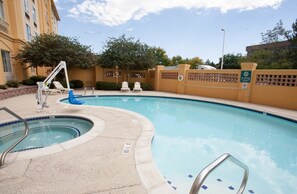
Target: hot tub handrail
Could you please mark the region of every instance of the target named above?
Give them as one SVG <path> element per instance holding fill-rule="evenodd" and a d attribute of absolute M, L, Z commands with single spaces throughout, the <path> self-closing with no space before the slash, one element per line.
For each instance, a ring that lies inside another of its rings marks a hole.
<path fill-rule="evenodd" d="M 242 181 L 239 189 L 237 192 L 237 194 L 242 194 L 245 189 L 248 179 L 249 171 L 248 167 L 240 161 L 228 153 L 225 153 L 219 157 L 214 161 L 202 170 L 196 178 L 194 182 L 193 183 L 190 193 L 191 194 L 198 194 L 199 191 L 204 181 L 210 173 L 220 165 L 226 160 L 228 159 L 231 161 L 244 169 L 244 173 Z"/>
<path fill-rule="evenodd" d="M 25 128 L 25 132 L 23 136 L 15 143 L 12 145 L 2 153 L 0 160 L 0 167 L 1 169 L 4 165 L 6 155 L 16 146 L 23 140 L 26 138 L 29 132 L 29 126 L 26 120 L 21 117 L 14 112 L 9 109 L 5 107 L 2 107 L 1 109 L 0 107 L 0 111 L 3 110 L 15 117 L 23 122 L 24 122 Z"/>

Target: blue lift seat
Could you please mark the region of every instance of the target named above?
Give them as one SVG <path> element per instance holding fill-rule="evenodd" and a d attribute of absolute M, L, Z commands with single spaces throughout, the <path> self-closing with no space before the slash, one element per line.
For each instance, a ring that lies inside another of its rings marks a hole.
<path fill-rule="evenodd" d="M 73 94 L 73 90 L 69 90 L 68 92 L 69 96 L 68 95 L 68 100 L 70 104 L 81 105 L 85 102 L 83 101 L 77 100 L 75 95 Z"/>

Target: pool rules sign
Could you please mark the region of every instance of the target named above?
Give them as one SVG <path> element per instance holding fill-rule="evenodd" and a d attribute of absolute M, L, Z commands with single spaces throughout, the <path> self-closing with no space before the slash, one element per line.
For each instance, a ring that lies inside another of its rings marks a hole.
<path fill-rule="evenodd" d="M 244 70 L 245 71 L 241 71 L 240 81 L 242 84 L 242 89 L 247 89 L 248 85 L 248 83 L 252 82 L 251 81 L 251 77 L 252 71 Z"/>
<path fill-rule="evenodd" d="M 250 83 L 251 81 L 251 77 L 252 71 L 244 70 L 245 71 L 241 71 L 240 82 L 243 83 Z"/>

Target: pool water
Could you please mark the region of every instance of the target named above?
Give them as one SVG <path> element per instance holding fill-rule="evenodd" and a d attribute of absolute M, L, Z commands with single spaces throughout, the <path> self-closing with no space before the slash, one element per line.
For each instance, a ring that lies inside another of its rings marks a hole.
<path fill-rule="evenodd" d="M 115 107 L 130 110 L 142 114 L 152 121 L 156 129 L 152 146 L 153 157 L 161 173 L 171 186 L 179 193 L 189 193 L 192 184 L 195 178 L 201 170 L 218 157 L 224 153 L 229 153 L 241 161 L 249 167 L 250 173 L 248 182 L 245 193 L 276 194 L 297 194 L 297 123 L 293 121 L 283 119 L 263 113 L 218 104 L 189 100 L 171 98 L 149 97 L 117 96 L 109 96 L 101 97 L 95 96 L 82 98 L 86 105 Z M 240 185 L 242 178 L 243 170 L 239 167 L 230 162 L 226 161 L 223 165 L 212 173 L 205 182 L 202 191 L 204 193 L 236 193 Z"/>
<path fill-rule="evenodd" d="M 49 117 L 32 118 L 28 119 L 28 124 L 30 129 L 27 137 L 11 151 L 14 152 L 41 148 L 60 143 L 76 138 L 90 130 L 94 124 L 91 121 L 77 117 L 59 116 L 51 116 Z M 0 125 L 0 153 L 4 151 L 24 135 L 24 122 L 8 122 Z"/>

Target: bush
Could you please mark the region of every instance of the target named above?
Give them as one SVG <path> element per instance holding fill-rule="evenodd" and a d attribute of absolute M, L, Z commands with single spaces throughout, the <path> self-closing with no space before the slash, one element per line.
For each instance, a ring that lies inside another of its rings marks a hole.
<path fill-rule="evenodd" d="M 62 81 L 59 82 L 64 86 L 62 87 L 67 88 L 67 85 L 66 80 L 64 80 Z M 74 88 L 74 84 L 70 82 L 69 83 L 70 88 Z M 53 83 L 52 85 L 54 85 Z M 55 88 L 55 87 L 54 86 L 54 88 Z"/>
<path fill-rule="evenodd" d="M 22 84 L 25 85 L 36 85 L 36 81 L 35 83 L 32 79 L 26 79 L 22 81 Z"/>
<path fill-rule="evenodd" d="M 106 82 L 102 82 L 98 81 L 100 82 L 96 82 L 96 89 L 99 90 L 120 90 L 121 88 L 121 83 L 117 84 L 115 83 Z M 152 86 L 146 83 L 141 83 L 141 88 L 145 91 L 152 90 Z M 128 85 L 131 90 L 133 90 L 134 84 L 135 83 L 129 83 Z"/>
<path fill-rule="evenodd" d="M 141 88 L 145 91 L 149 91 L 153 90 L 152 86 L 149 84 L 145 83 L 141 83 Z"/>
<path fill-rule="evenodd" d="M 73 84 L 73 88 L 82 88 L 84 85 L 83 81 L 79 80 L 73 80 L 69 82 L 71 83 L 69 84 Z"/>
<path fill-rule="evenodd" d="M 17 88 L 19 87 L 19 82 L 15 80 L 10 80 L 6 82 L 6 84 L 8 87 Z"/>
<path fill-rule="evenodd" d="M 133 90 L 134 86 L 134 83 L 128 83 L 128 88 L 129 86 L 130 90 Z"/>
<path fill-rule="evenodd" d="M 96 82 L 96 90 L 120 90 L 121 88 L 121 84 L 119 84 L 108 82 L 104 82 L 98 81 L 100 82 Z"/>
<path fill-rule="evenodd" d="M 43 82 L 44 81 L 46 77 L 44 76 L 31 76 L 29 79 L 33 80 L 36 85 L 36 82 Z"/>
<path fill-rule="evenodd" d="M 146 83 L 141 83 L 141 87 L 143 91 L 148 91 L 152 90 L 152 89 L 151 85 L 150 85 Z M 134 87 L 134 83 L 129 83 L 129 87 L 132 91 Z"/>
<path fill-rule="evenodd" d="M 8 88 L 7 85 L 0 85 L 0 89 L 7 89 Z"/>

